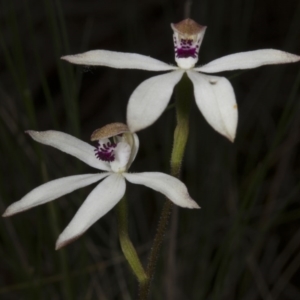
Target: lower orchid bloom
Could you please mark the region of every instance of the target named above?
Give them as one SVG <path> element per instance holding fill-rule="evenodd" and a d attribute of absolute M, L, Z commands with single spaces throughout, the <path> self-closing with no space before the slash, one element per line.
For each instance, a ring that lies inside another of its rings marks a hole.
<path fill-rule="evenodd" d="M 20 200 L 9 206 L 2 216 L 7 217 L 53 200 L 58 198 L 80 188 L 87 186 L 103 179 L 88 196 L 64 231 L 60 235 L 56 244 L 56 249 L 63 247 L 79 237 L 92 225 L 109 211 L 121 200 L 125 193 L 126 186 L 125 179 L 132 183 L 144 185 L 157 191 L 162 193 L 175 204 L 187 208 L 200 208 L 196 202 L 190 197 L 186 187 L 180 180 L 167 174 L 156 172 L 132 173 L 127 172 L 137 153 L 139 146 L 139 141 L 137 135 L 131 133 L 126 125 L 121 123 L 113 123 L 95 131 L 91 136 L 91 140 L 99 142 L 95 148 L 93 146 L 65 133 L 51 130 L 42 132 L 34 131 L 26 131 L 34 140 L 43 144 L 51 146 L 76 157 L 90 166 L 105 171 L 102 173 L 70 176 L 54 180 L 37 187 L 26 195 Z"/>
<path fill-rule="evenodd" d="M 140 69 L 151 71 L 173 71 L 166 74 L 156 76 L 144 81 L 138 86 L 130 97 L 127 109 L 127 124 L 132 133 L 149 126 L 156 121 L 166 108 L 176 85 L 185 72 L 193 84 L 195 100 L 198 107 L 209 124 L 218 132 L 233 142 L 235 138 L 238 118 L 237 106 L 234 91 L 230 83 L 225 77 L 213 76 L 208 74 L 231 70 L 257 68 L 262 65 L 291 63 L 300 61 L 300 56 L 273 49 L 267 49 L 244 52 L 229 55 L 222 57 L 202 66 L 194 67 L 198 60 L 198 54 L 207 26 L 202 26 L 190 19 L 186 19 L 176 24 L 171 24 L 174 34 L 175 60 L 178 66 L 173 66 L 144 55 L 100 50 L 89 51 L 81 54 L 64 56 L 63 59 L 75 64 L 88 65 L 98 65 L 116 68 Z"/>

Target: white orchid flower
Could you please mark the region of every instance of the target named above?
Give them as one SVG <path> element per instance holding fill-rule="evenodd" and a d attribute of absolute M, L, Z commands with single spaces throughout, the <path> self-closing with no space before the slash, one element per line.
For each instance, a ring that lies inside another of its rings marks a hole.
<path fill-rule="evenodd" d="M 135 158 L 139 147 L 139 141 L 137 135 L 130 133 L 128 128 L 125 124 L 119 123 L 113 123 L 95 131 L 91 137 L 91 141 L 98 141 L 97 147 L 94 147 L 72 136 L 62 132 L 52 130 L 41 132 L 31 130 L 27 132 L 34 140 L 43 144 L 51 146 L 78 158 L 90 166 L 105 171 L 104 173 L 69 176 L 51 181 L 40 186 L 31 191 L 20 200 L 10 205 L 2 216 L 7 217 L 45 203 L 51 201 L 78 189 L 94 183 L 103 179 L 88 196 L 64 231 L 60 235 L 56 244 L 56 249 L 61 248 L 79 237 L 92 225 L 115 206 L 121 199 L 124 195 L 126 187 L 125 179 L 132 183 L 144 185 L 157 191 L 163 194 L 174 203 L 182 207 L 191 208 L 200 208 L 196 202 L 190 197 L 186 187 L 181 181 L 174 177 L 166 174 L 157 172 L 133 173 L 126 172 Z"/>
<path fill-rule="evenodd" d="M 267 49 L 237 53 L 225 56 L 199 67 L 194 67 L 198 60 L 198 54 L 204 35 L 206 27 L 198 24 L 189 18 L 176 24 L 171 24 L 174 34 L 175 60 L 178 66 L 173 66 L 147 56 L 130 53 L 125 53 L 102 50 L 89 51 L 81 54 L 64 56 L 63 59 L 75 64 L 88 65 L 99 65 L 117 68 L 139 69 L 151 71 L 173 71 L 166 74 L 155 76 L 143 82 L 138 86 L 130 97 L 127 109 L 127 124 L 132 133 L 149 126 L 156 121 L 166 108 L 175 86 L 186 72 L 193 84 L 196 104 L 209 124 L 218 132 L 233 141 L 235 137 L 238 118 L 237 106 L 233 89 L 230 83 L 225 77 L 213 76 L 200 73 L 213 73 L 241 69 L 248 69 L 270 64 L 294 63 L 300 60 L 300 56 L 273 49 Z"/>

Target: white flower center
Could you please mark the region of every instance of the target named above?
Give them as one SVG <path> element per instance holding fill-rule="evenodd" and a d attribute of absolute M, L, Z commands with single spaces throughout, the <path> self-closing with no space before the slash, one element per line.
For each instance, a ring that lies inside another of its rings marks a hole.
<path fill-rule="evenodd" d="M 120 137 L 115 137 L 113 142 L 107 138 L 99 140 L 95 150 L 95 154 L 98 159 L 105 161 L 109 163 L 113 172 L 119 173 L 123 172 L 127 170 L 127 165 L 129 161 L 131 153 L 131 146 Z"/>
<path fill-rule="evenodd" d="M 181 35 L 177 32 L 174 32 L 173 36 L 174 40 L 175 61 L 176 61 L 179 67 L 183 69 L 190 69 L 194 67 L 198 60 L 198 56 L 201 40 L 199 35 L 189 37 L 185 37 Z"/>
<path fill-rule="evenodd" d="M 182 69 L 190 69 L 194 67 L 198 60 L 198 55 L 201 44 L 206 30 L 206 26 L 203 26 L 188 18 L 180 22 L 175 24 L 171 24 L 171 27 L 174 33 L 173 36 L 174 42 L 175 60 L 178 66 Z"/>
<path fill-rule="evenodd" d="M 174 37 L 174 41 L 175 61 L 176 61 L 178 66 L 183 69 L 189 69 L 194 67 L 198 60 L 198 56 L 200 45 L 201 40 L 199 36 L 200 35 L 190 37 L 186 37 L 182 36 L 177 32 L 174 32 L 173 39 Z"/>

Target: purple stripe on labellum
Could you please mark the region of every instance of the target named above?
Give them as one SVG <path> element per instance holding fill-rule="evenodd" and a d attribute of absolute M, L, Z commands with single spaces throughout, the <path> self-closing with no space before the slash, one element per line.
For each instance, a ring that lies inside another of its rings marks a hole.
<path fill-rule="evenodd" d="M 174 36 L 175 54 L 177 58 L 186 58 L 191 57 L 197 59 L 199 46 L 194 44 L 193 45 L 193 40 L 186 39 L 182 39 L 180 40 L 180 44 L 176 42 L 178 41 L 176 39 Z"/>
<path fill-rule="evenodd" d="M 116 148 L 116 144 L 112 142 L 107 142 L 106 144 L 102 144 L 102 146 L 99 142 L 98 145 L 97 144 L 96 149 L 94 149 L 96 157 L 100 160 L 108 162 L 110 162 L 114 161 L 115 157 L 114 150 Z"/>
<path fill-rule="evenodd" d="M 176 50 L 175 48 L 176 57 L 181 58 L 185 58 L 190 57 L 197 58 L 197 50 L 194 48 L 177 48 Z"/>

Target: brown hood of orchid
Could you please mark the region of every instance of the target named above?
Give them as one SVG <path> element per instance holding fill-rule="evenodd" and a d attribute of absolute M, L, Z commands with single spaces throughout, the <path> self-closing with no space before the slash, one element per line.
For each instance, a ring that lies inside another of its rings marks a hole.
<path fill-rule="evenodd" d="M 176 24 L 172 23 L 171 26 L 173 30 L 181 35 L 188 36 L 193 36 L 199 34 L 202 30 L 206 28 L 206 26 L 203 26 L 197 23 L 193 20 L 188 18 Z"/>
<path fill-rule="evenodd" d="M 91 141 L 95 141 L 99 140 L 116 136 L 130 131 L 127 125 L 122 123 L 112 123 L 107 125 L 106 125 L 103 127 L 94 131 L 91 136 Z"/>

